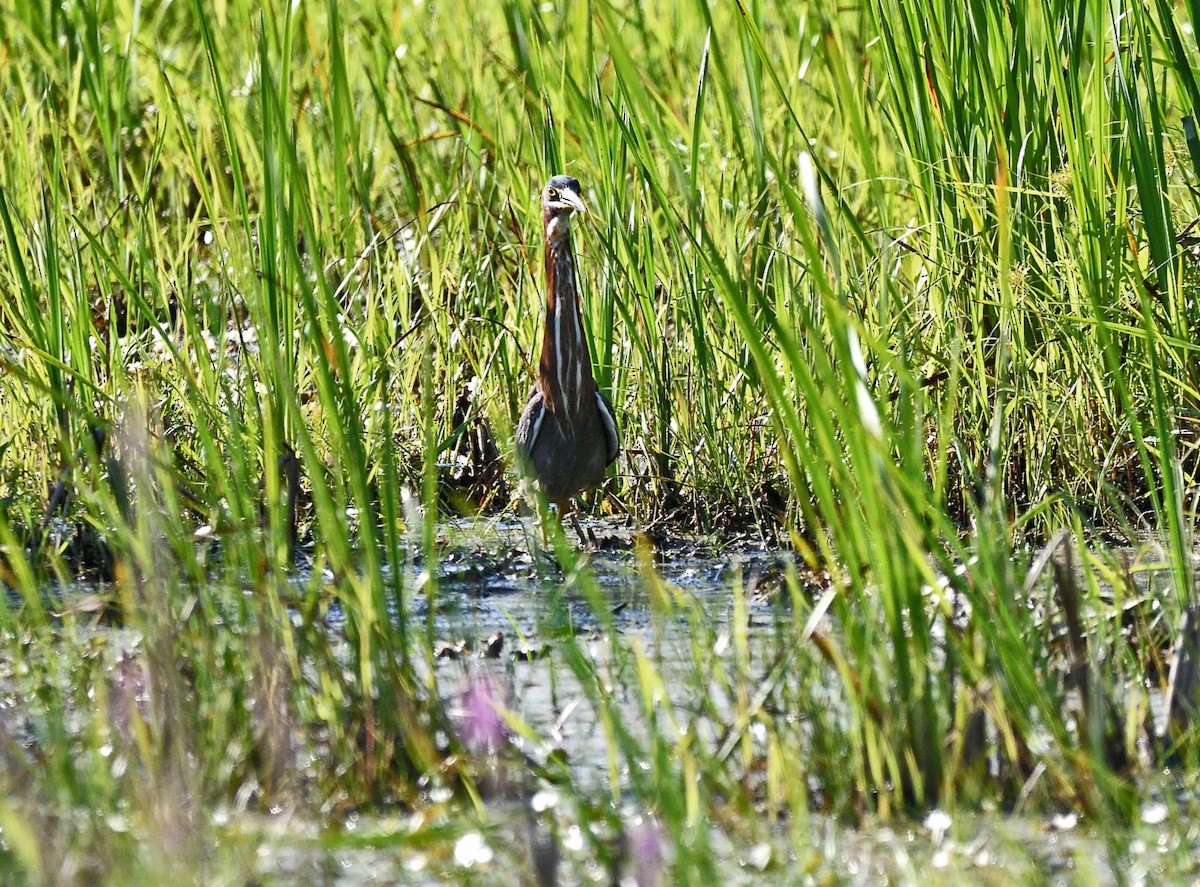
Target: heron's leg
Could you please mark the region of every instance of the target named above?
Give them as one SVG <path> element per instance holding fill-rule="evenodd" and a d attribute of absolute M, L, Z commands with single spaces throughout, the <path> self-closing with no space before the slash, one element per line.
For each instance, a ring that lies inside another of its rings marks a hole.
<path fill-rule="evenodd" d="M 580 541 L 582 548 L 587 551 L 595 551 L 597 547 L 595 535 L 589 530 L 586 535 L 578 519 L 576 511 L 573 506 L 573 500 L 566 500 L 559 504 L 560 520 L 562 515 L 569 515 L 571 523 Z"/>

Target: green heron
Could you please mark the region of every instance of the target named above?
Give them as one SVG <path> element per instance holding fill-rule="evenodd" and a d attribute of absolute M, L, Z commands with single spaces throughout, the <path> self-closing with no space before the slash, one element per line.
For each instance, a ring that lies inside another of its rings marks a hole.
<path fill-rule="evenodd" d="M 525 472 L 536 478 L 545 497 L 558 506 L 560 516 L 567 512 L 571 498 L 602 483 L 606 469 L 619 454 L 619 437 L 612 404 L 596 386 L 582 320 L 577 275 L 570 234 L 570 219 L 574 212 L 586 212 L 577 179 L 563 175 L 551 177 L 542 194 L 545 247 L 546 316 L 538 376 L 522 412 L 516 432 L 516 447 Z"/>

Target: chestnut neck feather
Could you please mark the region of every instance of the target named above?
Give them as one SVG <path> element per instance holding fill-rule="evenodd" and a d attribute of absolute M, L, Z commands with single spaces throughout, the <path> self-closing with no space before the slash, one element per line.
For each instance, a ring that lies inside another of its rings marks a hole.
<path fill-rule="evenodd" d="M 546 319 L 540 364 L 540 378 L 544 403 L 568 428 L 574 425 L 576 417 L 594 400 L 595 385 L 580 309 L 580 301 L 572 247 L 566 214 L 556 217 L 551 210 L 544 212 L 545 235 Z"/>

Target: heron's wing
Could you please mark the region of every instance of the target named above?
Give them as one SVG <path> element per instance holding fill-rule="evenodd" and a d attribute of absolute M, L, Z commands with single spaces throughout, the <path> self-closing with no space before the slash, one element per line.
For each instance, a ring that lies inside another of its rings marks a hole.
<path fill-rule="evenodd" d="M 596 391 L 597 404 L 605 434 L 606 442 L 606 465 L 610 464 L 616 460 L 620 449 L 620 439 L 614 410 L 608 398 L 601 391 Z"/>
<path fill-rule="evenodd" d="M 532 451 L 540 431 L 545 413 L 545 405 L 540 384 L 535 383 L 531 390 L 517 426 L 515 439 L 517 451 L 524 456 L 528 456 Z"/>

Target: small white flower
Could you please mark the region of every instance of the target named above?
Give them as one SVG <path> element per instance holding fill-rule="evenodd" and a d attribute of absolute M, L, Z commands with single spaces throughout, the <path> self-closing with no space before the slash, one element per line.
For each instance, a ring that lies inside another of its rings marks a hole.
<path fill-rule="evenodd" d="M 1073 829 L 1078 822 L 1078 815 L 1073 812 L 1055 815 L 1051 820 L 1051 827 L 1056 830 L 1061 831 L 1067 831 Z"/>
<path fill-rule="evenodd" d="M 771 861 L 772 853 L 770 845 L 765 843 L 760 843 L 753 847 L 747 855 L 746 862 L 752 867 L 760 871 L 765 870 Z"/>
<path fill-rule="evenodd" d="M 1150 825 L 1158 825 L 1166 820 L 1168 812 L 1166 805 L 1161 803 L 1152 803 L 1143 807 L 1141 816 L 1144 823 Z"/>
<path fill-rule="evenodd" d="M 929 813 L 924 822 L 924 827 L 930 831 L 932 840 L 935 845 L 940 844 L 952 824 L 952 819 L 946 812 L 939 809 L 935 809 Z"/>
<path fill-rule="evenodd" d="M 572 825 L 568 829 L 563 839 L 563 848 L 572 852 L 578 852 L 582 850 L 584 845 L 582 830 L 576 825 Z"/>
<path fill-rule="evenodd" d="M 495 854 L 479 832 L 469 832 L 461 837 L 456 844 L 454 854 L 456 862 L 462 867 L 471 867 L 477 864 L 484 865 L 490 862 Z"/>

